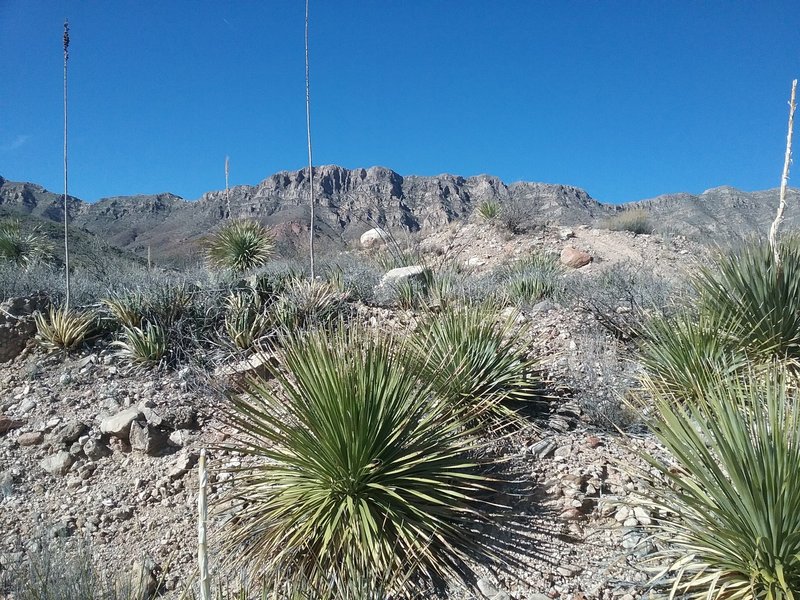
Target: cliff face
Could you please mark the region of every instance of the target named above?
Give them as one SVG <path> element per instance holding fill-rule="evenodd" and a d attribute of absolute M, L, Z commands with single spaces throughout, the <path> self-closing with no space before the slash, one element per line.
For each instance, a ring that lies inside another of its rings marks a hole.
<path fill-rule="evenodd" d="M 321 244 L 338 247 L 357 238 L 365 230 L 378 225 L 395 232 L 432 230 L 466 218 L 484 201 L 521 205 L 535 224 L 596 225 L 621 210 L 638 207 L 652 214 L 657 229 L 695 237 L 722 239 L 748 231 L 764 231 L 773 217 L 777 201 L 778 190 L 748 193 L 728 187 L 715 188 L 698 195 L 674 194 L 617 207 L 599 203 L 582 190 L 571 186 L 524 182 L 508 185 L 495 177 L 484 175 L 466 178 L 452 175 L 404 177 L 384 167 L 351 170 L 336 166 L 315 167 L 316 225 Z M 224 190 L 209 192 L 191 203 L 171 194 L 144 195 L 106 198 L 90 205 L 70 196 L 68 206 L 72 224 L 124 249 L 143 254 L 149 246 L 162 255 L 189 257 L 198 251 L 198 241 L 227 218 L 253 217 L 274 228 L 282 243 L 302 247 L 309 227 L 308 180 L 306 170 L 277 172 L 257 185 L 231 187 L 228 201 Z M 0 207 L 3 211 L 28 214 L 55 221 L 63 220 L 62 197 L 33 184 L 10 182 L 0 178 Z M 798 226 L 800 218 L 788 210 L 787 227 Z M 789 190 L 789 205 L 798 204 L 797 190 Z"/>

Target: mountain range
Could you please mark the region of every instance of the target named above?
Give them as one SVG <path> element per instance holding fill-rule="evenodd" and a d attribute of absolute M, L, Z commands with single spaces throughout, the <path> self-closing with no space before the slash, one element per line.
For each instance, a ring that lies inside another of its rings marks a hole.
<path fill-rule="evenodd" d="M 364 231 L 377 225 L 396 233 L 433 230 L 470 217 L 481 203 L 494 202 L 523 211 L 529 225 L 601 226 L 606 220 L 623 211 L 640 209 L 649 214 L 657 232 L 681 235 L 715 243 L 745 234 L 767 231 L 778 204 L 778 189 L 748 192 L 725 186 L 714 188 L 697 195 L 678 193 L 621 205 L 601 204 L 583 190 L 572 186 L 529 182 L 505 183 L 496 177 L 483 175 L 466 178 L 454 175 L 424 176 L 402 176 L 387 168 L 348 169 L 332 165 L 314 167 L 315 220 L 321 247 L 338 248 L 353 244 Z M 309 219 L 307 170 L 278 172 L 254 186 L 241 185 L 225 190 L 207 192 L 195 201 L 187 201 L 171 193 L 109 197 L 90 203 L 68 196 L 67 208 L 72 227 L 127 252 L 143 257 L 149 249 L 162 260 L 192 261 L 201 253 L 200 240 L 229 218 L 254 218 L 273 228 L 283 250 L 290 252 L 306 245 Z M 32 183 L 14 182 L 0 177 L 0 215 L 50 223 L 63 221 L 63 196 Z M 800 226 L 800 191 L 790 188 L 787 192 L 786 229 Z"/>

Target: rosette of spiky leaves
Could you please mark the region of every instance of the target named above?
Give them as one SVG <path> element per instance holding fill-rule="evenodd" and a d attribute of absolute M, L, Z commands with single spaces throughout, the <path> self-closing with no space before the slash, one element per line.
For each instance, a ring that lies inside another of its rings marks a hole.
<path fill-rule="evenodd" d="M 274 248 L 274 237 L 264 226 L 254 220 L 242 219 L 227 222 L 206 241 L 207 256 L 210 263 L 219 268 L 227 268 L 237 272 L 243 272 L 263 266 L 272 255 Z"/>
<path fill-rule="evenodd" d="M 701 310 L 713 315 L 717 323 L 725 324 L 724 331 L 752 356 L 768 361 L 774 358 L 781 359 L 800 360 L 800 237 L 785 238 L 779 247 L 783 263 L 781 270 L 776 267 L 773 251 L 766 241 L 752 241 L 736 251 L 719 256 L 714 268 L 703 269 L 694 282 L 701 295 Z"/>
<path fill-rule="evenodd" d="M 487 305 L 469 305 L 450 308 L 438 314 L 428 316 L 411 337 L 410 343 L 414 351 L 418 372 L 432 387 L 437 398 L 467 421 L 476 420 L 486 426 L 501 426 L 511 421 L 518 421 L 520 409 L 533 409 L 544 397 L 538 361 L 527 352 L 521 339 L 525 329 L 514 325 L 515 314 L 502 318 Z"/>
<path fill-rule="evenodd" d="M 686 400 L 700 398 L 709 387 L 715 385 L 720 375 L 733 376 L 749 364 L 747 355 L 739 345 L 739 341 L 726 334 L 725 329 L 730 323 L 720 323 L 715 315 L 705 314 L 697 315 L 686 311 L 670 318 L 662 317 L 651 319 L 644 327 L 639 349 L 641 362 L 651 379 L 658 382 L 661 389 L 667 391 L 678 399 Z"/>
<path fill-rule="evenodd" d="M 670 597 L 738 599 L 792 599 L 800 589 L 800 402 L 796 381 L 783 367 L 773 365 L 766 370 L 729 377 L 719 376 L 700 398 L 678 403 L 670 391 L 651 380 L 648 385 L 655 402 L 655 412 L 648 425 L 673 458 L 672 462 L 645 454 L 653 470 L 643 474 L 649 480 L 646 501 L 654 513 L 663 515 L 653 521 L 651 531 L 662 550 L 649 558 L 655 570 L 654 582 L 671 587 Z"/>
<path fill-rule="evenodd" d="M 258 340 L 264 336 L 270 328 L 271 320 L 266 313 L 265 303 L 260 295 L 253 290 L 234 292 L 226 300 L 226 305 L 224 321 L 225 331 L 238 349 L 245 350 L 253 348 Z"/>
<path fill-rule="evenodd" d="M 130 361 L 136 367 L 148 367 L 161 365 L 166 355 L 168 347 L 167 335 L 163 327 L 157 324 L 145 322 L 142 327 L 132 327 L 122 326 L 122 339 L 112 342 L 112 346 L 119 347 L 118 355 Z"/>
<path fill-rule="evenodd" d="M 543 253 L 534 253 L 506 267 L 503 272 L 504 285 L 501 293 L 504 300 L 511 304 L 523 306 L 532 305 L 544 299 L 556 296 L 563 291 L 563 270 L 554 255 Z"/>
<path fill-rule="evenodd" d="M 52 245 L 45 235 L 41 233 L 38 227 L 34 227 L 31 231 L 24 232 L 21 223 L 16 220 L 11 220 L 0 223 L 0 260 L 8 261 L 24 268 L 32 266 L 45 260 L 52 255 Z"/>
<path fill-rule="evenodd" d="M 126 290 L 101 300 L 101 303 L 108 309 L 115 320 L 124 327 L 130 328 L 139 327 L 147 315 L 148 304 L 144 294 L 139 290 Z"/>
<path fill-rule="evenodd" d="M 285 330 L 290 331 L 307 327 L 322 326 L 331 322 L 339 316 L 346 305 L 349 293 L 340 291 L 334 284 L 321 280 L 295 279 L 288 283 L 285 289 L 278 297 L 270 309 L 271 316 L 277 326 Z"/>
<path fill-rule="evenodd" d="M 36 336 L 42 346 L 49 350 L 71 350 L 83 342 L 94 329 L 96 325 L 96 316 L 91 312 L 84 312 L 73 309 L 51 307 L 47 314 L 39 313 L 34 314 L 37 332 Z"/>
<path fill-rule="evenodd" d="M 450 412 L 429 401 L 429 391 L 414 377 L 407 349 L 387 338 L 376 338 L 361 328 L 340 328 L 302 332 L 281 340 L 280 366 L 271 366 L 273 381 L 250 380 L 248 394 L 235 397 L 230 422 L 241 433 L 234 449 L 263 460 L 236 473 L 230 494 L 234 503 L 230 529 L 225 534 L 227 554 L 236 565 L 247 564 L 272 585 L 281 588 L 334 586 L 332 595 L 359 580 L 382 581 L 388 572 L 396 585 L 411 586 L 427 581 L 467 576 L 467 557 L 492 558 L 488 537 L 477 532 L 474 524 L 481 521 L 482 496 L 491 482 L 484 478 L 470 453 L 476 443 L 473 434 Z"/>

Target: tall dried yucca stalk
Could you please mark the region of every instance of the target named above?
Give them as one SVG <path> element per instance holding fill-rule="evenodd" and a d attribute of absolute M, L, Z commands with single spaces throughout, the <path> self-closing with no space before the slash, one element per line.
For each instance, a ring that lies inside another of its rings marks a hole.
<path fill-rule="evenodd" d="M 312 145 L 311 138 L 310 101 L 309 53 L 309 0 L 306 0 L 305 7 L 305 72 L 306 94 L 307 139 L 309 170 L 310 219 L 309 247 L 310 253 L 310 271 L 311 279 L 315 278 L 314 232 L 315 216 L 315 203 L 313 181 Z"/>
<path fill-rule="evenodd" d="M 210 600 L 211 596 L 211 583 L 208 570 L 207 539 L 206 529 L 207 513 L 207 486 L 206 453 L 204 447 L 200 453 L 198 468 L 199 485 L 198 502 L 198 556 L 200 600 Z"/>
<path fill-rule="evenodd" d="M 230 209 L 229 186 L 229 158 L 227 155 L 225 158 L 225 188 L 226 208 L 227 212 L 226 213 L 227 218 L 230 218 Z"/>
<path fill-rule="evenodd" d="M 784 166 L 782 174 L 778 210 L 774 221 L 771 226 L 769 234 L 769 242 L 773 252 L 776 266 L 779 272 L 782 267 L 782 263 L 778 248 L 777 237 L 778 228 L 783 220 L 783 215 L 786 204 L 785 195 L 789 177 L 789 171 L 791 160 L 791 153 L 794 115 L 796 108 L 796 101 L 795 103 L 797 80 L 793 80 L 789 104 L 789 115 L 787 141 L 786 148 Z"/>
<path fill-rule="evenodd" d="M 68 69 L 68 48 L 70 43 L 68 20 L 65 19 L 64 25 L 63 42 L 64 61 L 63 94 L 64 130 L 63 164 L 64 168 L 64 194 L 63 199 L 64 221 L 65 272 L 66 293 L 65 308 L 68 309 L 70 304 L 70 269 L 68 235 L 68 148 L 67 143 L 68 123 L 67 119 L 68 113 L 67 109 Z"/>

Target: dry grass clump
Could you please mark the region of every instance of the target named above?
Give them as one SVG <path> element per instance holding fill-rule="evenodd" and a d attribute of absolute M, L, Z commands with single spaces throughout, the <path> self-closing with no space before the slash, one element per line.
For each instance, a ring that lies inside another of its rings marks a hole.
<path fill-rule="evenodd" d="M 647 212 L 643 209 L 625 209 L 613 217 L 609 218 L 605 223 L 605 227 L 612 231 L 628 231 L 637 234 L 653 234 L 654 228 Z"/>

